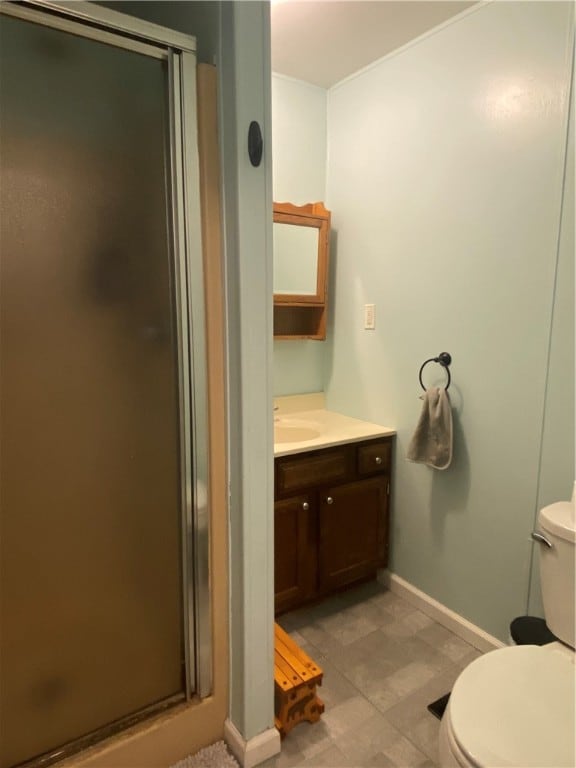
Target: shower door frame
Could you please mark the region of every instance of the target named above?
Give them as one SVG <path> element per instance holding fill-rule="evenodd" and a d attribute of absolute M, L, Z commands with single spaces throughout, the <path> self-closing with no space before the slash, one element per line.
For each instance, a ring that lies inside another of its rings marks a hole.
<path fill-rule="evenodd" d="M 208 413 L 206 338 L 198 156 L 196 84 L 196 38 L 121 13 L 78 0 L 72 3 L 49 0 L 26 0 L 20 3 L 0 2 L 0 13 L 43 25 L 168 62 L 169 147 L 168 210 L 174 296 L 178 374 L 181 533 L 182 551 L 182 580 L 186 699 L 209 697 L 212 691 L 212 643 L 209 568 L 210 533 Z M 142 715 L 152 714 L 149 707 Z"/>

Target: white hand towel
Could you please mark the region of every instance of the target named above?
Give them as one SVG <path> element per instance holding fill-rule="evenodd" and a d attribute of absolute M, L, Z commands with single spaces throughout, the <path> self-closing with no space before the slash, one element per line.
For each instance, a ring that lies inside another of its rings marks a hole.
<path fill-rule="evenodd" d="M 407 459 L 414 462 L 424 463 L 436 469 L 443 470 L 449 467 L 452 459 L 453 430 L 452 425 L 452 411 L 449 397 L 447 391 L 443 388 L 435 387 L 426 390 L 421 398 L 424 402 L 417 426 L 408 448 Z"/>

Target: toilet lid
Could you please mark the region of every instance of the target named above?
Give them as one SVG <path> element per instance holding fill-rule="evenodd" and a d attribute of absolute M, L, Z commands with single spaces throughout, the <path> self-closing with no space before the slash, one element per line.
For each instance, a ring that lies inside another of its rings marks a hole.
<path fill-rule="evenodd" d="M 518 766 L 524 768 L 540 768 L 551 765 L 555 768 L 571 767 L 575 766 L 574 732 L 575 710 L 575 669 L 573 654 L 568 655 L 542 647 L 526 645 L 500 649 L 480 657 L 464 670 L 454 685 L 449 704 L 452 733 L 460 748 L 474 766 Z"/>

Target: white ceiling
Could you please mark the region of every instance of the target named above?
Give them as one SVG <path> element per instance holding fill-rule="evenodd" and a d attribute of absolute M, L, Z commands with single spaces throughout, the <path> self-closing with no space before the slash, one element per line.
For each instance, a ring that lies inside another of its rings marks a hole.
<path fill-rule="evenodd" d="M 327 88 L 476 3 L 448 0 L 272 0 L 271 14 L 272 24 L 272 71 Z"/>

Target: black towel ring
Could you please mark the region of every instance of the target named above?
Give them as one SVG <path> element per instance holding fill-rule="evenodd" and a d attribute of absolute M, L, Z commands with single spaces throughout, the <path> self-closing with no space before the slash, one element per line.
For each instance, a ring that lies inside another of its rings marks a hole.
<path fill-rule="evenodd" d="M 425 361 L 422 365 L 419 372 L 419 379 L 422 389 L 426 390 L 422 380 L 422 373 L 424 368 L 428 363 L 433 362 L 439 363 L 445 369 L 448 379 L 444 390 L 448 390 L 451 382 L 451 377 L 449 367 L 452 361 L 451 355 L 446 352 L 442 352 L 436 357 L 431 358 Z"/>

